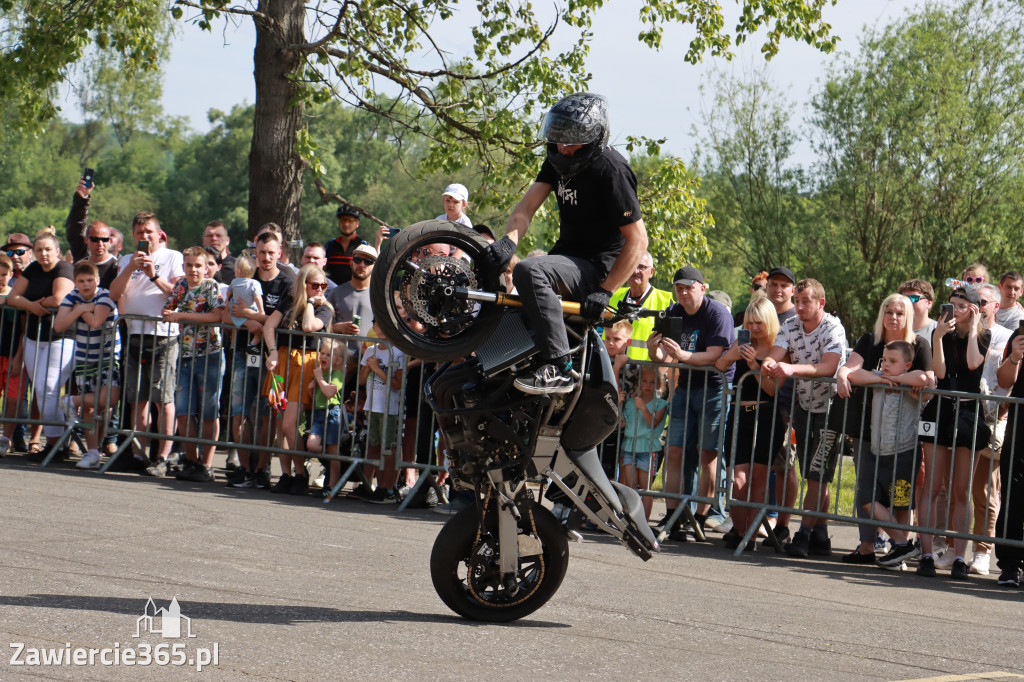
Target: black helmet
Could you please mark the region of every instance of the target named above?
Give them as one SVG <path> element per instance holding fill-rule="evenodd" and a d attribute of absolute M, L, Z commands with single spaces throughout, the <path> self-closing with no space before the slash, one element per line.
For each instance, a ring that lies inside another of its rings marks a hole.
<path fill-rule="evenodd" d="M 609 135 L 609 125 L 607 100 L 603 95 L 587 92 L 571 94 L 558 101 L 547 114 L 542 125 L 542 134 L 547 143 L 548 159 L 562 177 L 573 175 L 593 161 L 603 150 L 607 143 Z M 556 144 L 585 145 L 572 156 L 566 156 L 558 153 Z"/>
<path fill-rule="evenodd" d="M 351 216 L 359 219 L 359 213 L 355 208 L 348 204 L 342 203 L 338 208 L 336 212 L 336 217 L 340 218 L 343 216 Z"/>

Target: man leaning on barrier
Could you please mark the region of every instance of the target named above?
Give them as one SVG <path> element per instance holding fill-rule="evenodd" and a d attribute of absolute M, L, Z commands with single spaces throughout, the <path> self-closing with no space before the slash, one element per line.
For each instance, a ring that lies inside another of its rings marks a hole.
<path fill-rule="evenodd" d="M 150 431 L 150 402 L 156 403 L 160 409 L 159 431 L 167 437 L 160 444 L 157 461 L 146 470 L 149 475 L 162 476 L 166 473 L 166 461 L 170 454 L 174 432 L 174 405 L 178 351 L 178 324 L 128 319 L 128 334 L 124 359 L 125 372 L 123 388 L 125 401 L 134 406 L 133 419 L 135 429 L 144 433 Z M 161 229 L 156 214 L 144 212 L 136 215 L 133 221 L 133 236 L 138 247 L 135 252 L 122 258 L 119 264 L 119 274 L 110 285 L 110 297 L 117 302 L 122 315 L 161 317 L 165 303 L 176 282 L 184 276 L 182 253 L 166 247 L 167 236 Z M 144 459 L 148 457 L 147 449 L 135 454 Z M 140 442 L 147 448 L 148 439 L 142 438 Z"/>
<path fill-rule="evenodd" d="M 839 450 L 828 441 L 826 424 L 827 414 L 836 390 L 835 384 L 812 380 L 821 377 L 834 377 L 847 348 L 845 330 L 838 318 L 825 312 L 825 291 L 819 281 L 807 278 L 797 283 L 794 298 L 796 317 L 790 317 L 781 328 L 771 353 L 762 366 L 762 371 L 772 378 L 781 379 L 796 378 L 797 403 L 792 414 L 803 475 L 807 482 L 803 506 L 805 510 L 825 512 L 829 509 L 829 486 L 834 476 Z M 826 556 L 832 554 L 827 520 L 804 516 L 788 550 L 791 556 L 805 557 L 810 553 Z"/>

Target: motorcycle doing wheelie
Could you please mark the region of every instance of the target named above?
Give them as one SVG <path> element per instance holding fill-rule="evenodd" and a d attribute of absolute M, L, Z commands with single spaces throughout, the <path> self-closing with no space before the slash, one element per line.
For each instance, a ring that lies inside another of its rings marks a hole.
<path fill-rule="evenodd" d="M 517 297 L 504 294 L 503 273 L 489 272 L 479 258 L 487 243 L 477 233 L 449 221 L 431 220 L 403 229 L 386 243 L 372 273 L 370 292 L 375 319 L 390 342 L 411 356 L 442 365 L 424 384 L 424 398 L 435 412 L 450 465 L 449 470 L 455 489 L 472 491 L 476 502 L 452 517 L 441 530 L 432 549 L 430 568 L 434 588 L 447 606 L 468 619 L 506 622 L 527 616 L 548 601 L 560 586 L 568 564 L 568 539 L 585 517 L 646 561 L 659 545 L 645 518 L 638 492 L 606 478 L 596 448 L 619 424 L 618 389 L 609 355 L 592 324 L 578 317 L 579 304 L 564 302 L 573 365 L 580 378 L 573 392 L 555 395 L 530 395 L 513 388 L 515 373 L 525 367 L 537 350 L 520 311 Z M 559 522 L 540 499 L 554 496 L 572 510 L 566 523 Z M 647 312 L 635 308 L 621 315 L 606 312 L 606 322 Z M 539 500 L 530 481 L 543 483 Z"/>

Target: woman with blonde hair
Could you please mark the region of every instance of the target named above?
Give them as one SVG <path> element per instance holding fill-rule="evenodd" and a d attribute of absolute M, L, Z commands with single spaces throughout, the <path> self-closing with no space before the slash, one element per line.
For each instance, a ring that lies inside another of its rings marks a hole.
<path fill-rule="evenodd" d="M 287 404 L 283 411 L 279 431 L 281 449 L 299 451 L 297 433 L 300 411 L 312 408 L 312 395 L 305 389 L 313 377 L 318 361 L 319 338 L 309 335 L 329 329 L 334 313 L 333 308 L 324 295 L 327 285 L 326 273 L 314 264 L 307 264 L 300 269 L 295 281 L 291 297 L 283 297 L 264 325 L 264 339 L 269 352 L 266 365 L 268 373 L 263 392 L 267 397 L 272 391 L 287 398 Z M 282 476 L 271 491 L 298 495 L 307 493 L 309 480 L 304 457 L 295 455 L 281 455 Z"/>
<path fill-rule="evenodd" d="M 930 372 L 932 368 L 932 353 L 928 342 L 914 333 L 914 306 L 907 296 L 895 293 L 886 297 L 881 303 L 873 329 L 859 339 L 847 361 L 836 373 L 839 400 L 835 401 L 831 409 L 835 416 L 844 421 L 846 435 L 854 440 L 854 464 L 858 474 L 856 487 L 855 506 L 858 517 L 866 521 L 859 525 L 859 547 L 842 558 L 845 563 L 875 564 L 875 541 L 878 534 L 877 527 L 867 522 L 870 517 L 862 505 L 870 501 L 874 484 L 874 471 L 862 471 L 860 464 L 861 454 L 867 455 L 869 446 L 865 429 L 870 423 L 870 414 L 864 414 L 865 402 L 870 400 L 870 393 L 851 386 L 849 375 L 861 369 L 869 371 L 879 369 L 885 345 L 892 341 L 905 341 L 913 346 L 914 354 L 911 369 L 903 378 L 916 382 L 920 375 Z"/>
<path fill-rule="evenodd" d="M 7 302 L 13 307 L 27 311 L 23 350 L 24 364 L 42 420 L 62 423 L 66 421 L 59 407 L 60 390 L 72 373 L 75 340 L 68 332 L 58 333 L 53 330 L 54 311 L 74 287 L 73 265 L 61 259 L 60 244 L 53 228 L 49 227 L 37 233 L 33 246 L 34 262 L 27 266 L 14 285 Z M 45 425 L 42 430 L 50 446 L 58 442 L 66 429 L 61 425 Z M 34 441 L 30 446 L 30 454 L 42 455 L 42 445 Z"/>
<path fill-rule="evenodd" d="M 736 364 L 734 383 L 737 393 L 726 423 L 725 448 L 732 448 L 733 491 L 731 499 L 758 504 L 767 500 L 767 485 L 773 456 L 782 446 L 788 431 L 773 400 L 780 383 L 760 373 L 761 362 L 769 356 L 779 330 L 779 322 L 775 307 L 761 291 L 755 293 L 743 316 L 743 330 L 749 331 L 749 341 L 738 336 L 732 346 L 724 352 L 714 366 L 721 371 L 727 371 L 730 365 Z M 733 550 L 737 547 L 756 516 L 755 508 L 733 505 L 729 511 L 734 527 L 725 537 L 727 547 Z M 751 538 L 745 549 L 752 552 L 755 547 L 755 540 Z"/>

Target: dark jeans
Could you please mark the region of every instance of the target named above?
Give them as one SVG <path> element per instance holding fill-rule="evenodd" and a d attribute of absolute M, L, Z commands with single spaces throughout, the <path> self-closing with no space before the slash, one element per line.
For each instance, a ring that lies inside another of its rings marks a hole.
<path fill-rule="evenodd" d="M 570 301 L 580 301 L 600 284 L 602 275 L 597 266 L 589 261 L 575 257 L 555 255 L 525 258 L 513 270 L 513 281 L 522 301 L 528 320 L 535 333 L 535 340 L 543 359 L 559 358 L 570 353 L 559 296 Z"/>
<path fill-rule="evenodd" d="M 1001 488 L 1001 504 L 996 525 L 996 537 L 1011 540 L 1024 540 L 1024 412 L 1014 405 L 1010 409 L 1000 460 Z M 1024 565 L 1024 548 L 1012 547 L 997 541 L 994 546 L 999 568 L 1003 570 L 1021 569 Z"/>

